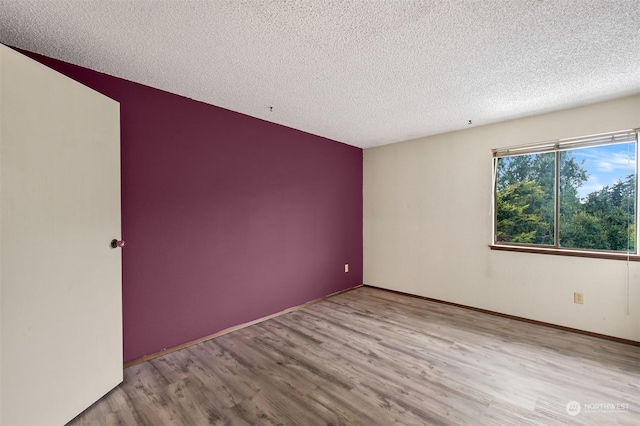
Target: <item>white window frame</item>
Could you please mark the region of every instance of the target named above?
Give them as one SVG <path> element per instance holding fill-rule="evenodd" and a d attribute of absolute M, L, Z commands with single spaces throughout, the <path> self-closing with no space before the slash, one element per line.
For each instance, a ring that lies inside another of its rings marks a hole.
<path fill-rule="evenodd" d="M 544 142 L 493 149 L 492 190 L 491 219 L 491 248 L 498 250 L 517 251 L 587 257 L 594 257 L 640 261 L 639 249 L 640 241 L 640 222 L 639 151 L 639 138 L 640 128 L 619 131 Z M 635 231 L 636 239 L 633 251 L 616 251 L 573 248 L 564 248 L 559 245 L 559 181 L 559 152 L 582 148 L 609 145 L 619 143 L 628 142 L 630 137 L 635 138 L 635 186 L 636 190 L 635 223 Z M 497 196 L 497 167 L 499 158 L 512 157 L 519 155 L 528 155 L 555 152 L 555 176 L 554 181 L 555 189 L 554 210 L 554 245 L 547 245 L 505 242 L 496 242 Z"/>

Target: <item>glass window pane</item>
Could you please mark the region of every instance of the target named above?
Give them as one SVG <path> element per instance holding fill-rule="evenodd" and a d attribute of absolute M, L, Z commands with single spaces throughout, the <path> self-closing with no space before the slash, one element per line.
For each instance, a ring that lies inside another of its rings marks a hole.
<path fill-rule="evenodd" d="M 635 167 L 636 146 L 634 142 L 565 151 L 560 153 L 560 188 L 559 243 L 561 247 L 569 248 L 622 251 L 635 251 L 636 172 Z"/>
<path fill-rule="evenodd" d="M 529 244 L 554 245 L 555 153 L 541 153 L 510 157 L 498 158 L 496 174 L 496 242 L 505 242 Z"/>

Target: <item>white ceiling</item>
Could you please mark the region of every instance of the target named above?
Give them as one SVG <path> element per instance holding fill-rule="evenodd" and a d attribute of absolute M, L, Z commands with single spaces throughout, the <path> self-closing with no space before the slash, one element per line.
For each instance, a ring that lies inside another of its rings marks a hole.
<path fill-rule="evenodd" d="M 640 0 L 448 0 L 434 1 L 370 0 L 128 1 L 0 0 L 0 42 L 239 112 L 360 147 L 370 147 L 465 128 L 471 118 L 473 126 L 605 100 L 640 92 Z"/>

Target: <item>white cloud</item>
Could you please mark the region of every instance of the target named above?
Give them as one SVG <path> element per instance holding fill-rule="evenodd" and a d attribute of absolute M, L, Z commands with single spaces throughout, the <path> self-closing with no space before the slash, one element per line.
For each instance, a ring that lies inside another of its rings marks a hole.
<path fill-rule="evenodd" d="M 629 157 L 628 155 L 620 153 L 607 153 L 607 155 L 598 155 L 597 166 L 597 170 L 603 172 L 608 173 L 616 171 L 621 171 L 626 173 L 624 174 L 630 174 L 635 172 L 635 159 Z"/>

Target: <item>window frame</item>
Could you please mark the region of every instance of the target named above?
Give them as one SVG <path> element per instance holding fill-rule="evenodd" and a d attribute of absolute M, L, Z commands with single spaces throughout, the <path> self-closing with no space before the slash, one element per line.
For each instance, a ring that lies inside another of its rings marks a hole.
<path fill-rule="evenodd" d="M 603 133 L 585 136 L 493 149 L 491 223 L 492 241 L 489 247 L 494 250 L 523 252 L 581 257 L 587 257 L 633 261 L 640 261 L 640 219 L 639 166 L 640 128 L 636 128 L 613 132 Z M 601 249 L 568 248 L 560 246 L 560 162 L 560 154 L 564 151 L 570 151 L 575 149 L 611 145 L 623 142 L 630 137 L 635 139 L 630 141 L 635 144 L 635 239 L 634 250 L 620 251 Z M 500 158 L 547 153 L 554 153 L 554 245 L 510 242 L 497 242 L 497 184 L 498 162 Z"/>

